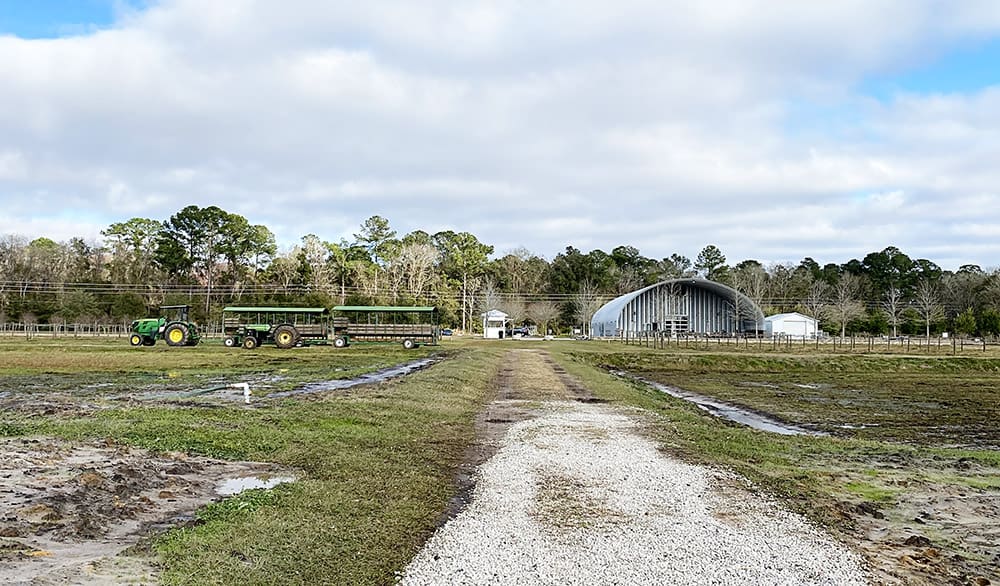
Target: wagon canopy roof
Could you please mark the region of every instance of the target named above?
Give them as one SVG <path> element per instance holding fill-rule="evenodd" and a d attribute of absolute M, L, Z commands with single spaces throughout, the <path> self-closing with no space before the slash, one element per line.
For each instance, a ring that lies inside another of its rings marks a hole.
<path fill-rule="evenodd" d="M 432 306 L 334 306 L 332 311 L 351 312 L 375 312 L 398 313 L 429 313 L 437 311 L 437 308 Z"/>
<path fill-rule="evenodd" d="M 328 313 L 328 309 L 320 307 L 250 307 L 230 306 L 223 309 L 224 312 L 246 313 L 259 313 L 263 312 L 270 313 L 312 313 L 317 314 Z"/>

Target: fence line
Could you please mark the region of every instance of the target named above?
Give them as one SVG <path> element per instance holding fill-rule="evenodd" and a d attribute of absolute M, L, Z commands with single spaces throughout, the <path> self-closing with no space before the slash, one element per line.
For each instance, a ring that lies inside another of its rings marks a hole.
<path fill-rule="evenodd" d="M 1000 349 L 1000 340 L 981 338 L 903 337 L 893 338 L 870 336 L 828 337 L 801 337 L 725 336 L 698 334 L 674 334 L 659 332 L 629 332 L 625 331 L 615 340 L 623 344 L 657 349 L 680 348 L 709 350 L 713 348 L 739 349 L 763 351 L 768 350 L 772 351 L 804 349 L 825 349 L 835 352 L 869 352 L 945 354 L 956 355 L 961 352 L 972 351 L 986 352 L 991 349 Z"/>

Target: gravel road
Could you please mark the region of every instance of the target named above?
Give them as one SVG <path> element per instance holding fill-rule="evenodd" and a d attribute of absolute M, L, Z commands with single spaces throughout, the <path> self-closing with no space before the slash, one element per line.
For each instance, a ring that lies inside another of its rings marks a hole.
<path fill-rule="evenodd" d="M 401 584 L 728 584 L 819 584 L 840 585 L 869 583 L 859 557 L 798 517 L 753 493 L 740 478 L 717 470 L 690 465 L 663 455 L 641 432 L 638 417 L 611 406 L 564 401 L 547 403 L 539 417 L 514 424 L 503 438 L 499 451 L 480 468 L 471 504 L 435 533 L 401 576 Z"/>

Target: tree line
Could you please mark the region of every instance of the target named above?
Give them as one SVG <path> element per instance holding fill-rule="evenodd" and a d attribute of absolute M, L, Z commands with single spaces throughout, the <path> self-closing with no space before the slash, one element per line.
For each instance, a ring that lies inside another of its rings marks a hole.
<path fill-rule="evenodd" d="M 364 221 L 350 240 L 329 241 L 309 233 L 288 250 L 280 250 L 270 229 L 216 207 L 187 206 L 165 220 L 134 218 L 107 226 L 98 242 L 76 237 L 64 242 L 7 235 L 0 239 L 0 322 L 44 323 L 121 322 L 153 314 L 161 304 L 191 303 L 198 321 L 215 320 L 224 304 L 338 305 L 349 304 L 437 305 L 445 325 L 474 330 L 481 312 L 496 308 L 508 313 L 515 324 L 530 323 L 554 332 L 587 325 L 594 312 L 610 298 L 668 279 L 700 276 L 727 284 L 753 300 L 767 314 L 796 310 L 817 318 L 827 332 L 897 335 L 953 331 L 968 335 L 1000 335 L 1000 272 L 969 264 L 948 272 L 928 259 L 913 259 L 893 246 L 844 263 L 821 265 L 808 256 L 797 263 L 764 264 L 750 258 L 730 266 L 720 248 L 707 244 L 694 260 L 677 253 L 661 259 L 647 258 L 629 244 L 585 253 L 569 245 L 550 261 L 521 247 L 501 254 L 469 232 L 444 231 L 431 234 L 419 229 L 400 236 L 385 217 L 373 216 Z"/>

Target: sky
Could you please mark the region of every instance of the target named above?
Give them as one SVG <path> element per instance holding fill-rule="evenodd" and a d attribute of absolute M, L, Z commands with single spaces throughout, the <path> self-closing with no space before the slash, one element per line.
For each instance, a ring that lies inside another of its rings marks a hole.
<path fill-rule="evenodd" d="M 133 217 L 165 219 L 187 205 L 217 206 L 269 227 L 286 248 L 310 232 L 330 241 L 352 238 L 369 215 L 384 215 L 401 236 L 414 229 L 470 231 L 502 254 L 519 246 L 550 259 L 569 245 L 587 251 L 631 244 L 652 259 L 678 253 L 694 258 L 707 243 L 718 246 L 732 264 L 744 259 L 796 263 L 804 257 L 838 264 L 890 246 L 953 270 L 964 264 L 1000 267 L 1000 35 L 1000 4 L 992 0 L 686 1 L 422 0 L 223 0 L 0 0 L 0 236 L 99 239 L 102 228 Z"/>

